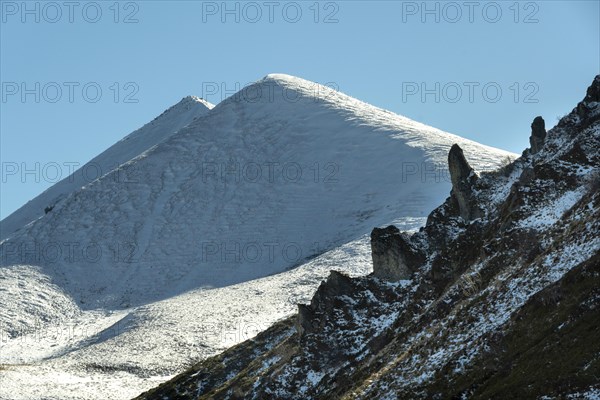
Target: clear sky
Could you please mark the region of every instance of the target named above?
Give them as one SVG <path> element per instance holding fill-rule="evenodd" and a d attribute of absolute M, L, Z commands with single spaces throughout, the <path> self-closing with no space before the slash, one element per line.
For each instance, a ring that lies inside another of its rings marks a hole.
<path fill-rule="evenodd" d="M 285 73 L 333 86 L 356 98 L 461 136 L 519 153 L 528 146 L 529 126 L 534 117 L 542 114 L 548 128 L 573 108 L 600 69 L 600 10 L 598 1 L 462 1 L 454 2 L 416 1 L 244 1 L 96 1 L 1 1 L 0 79 L 2 83 L 0 152 L 2 171 L 0 210 L 1 219 L 57 181 L 46 166 L 59 164 L 65 177 L 72 163 L 84 163 L 127 134 L 146 123 L 188 94 L 196 95 L 216 104 L 237 89 L 270 73 Z M 16 165 L 28 174 L 7 175 L 6 167 Z"/>

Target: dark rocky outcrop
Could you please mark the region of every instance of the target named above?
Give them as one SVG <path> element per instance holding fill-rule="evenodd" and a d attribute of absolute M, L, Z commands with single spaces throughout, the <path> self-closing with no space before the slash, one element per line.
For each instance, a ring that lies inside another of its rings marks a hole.
<path fill-rule="evenodd" d="M 575 128 L 579 131 L 585 129 L 595 123 L 600 119 L 600 109 L 597 104 L 600 103 L 600 75 L 597 75 L 592 84 L 587 90 L 585 98 L 580 102 L 576 106 L 571 113 L 567 115 L 558 122 L 557 127 L 562 128 Z"/>
<path fill-rule="evenodd" d="M 315 313 L 309 305 L 302 304 L 298 304 L 298 315 L 296 319 L 296 330 L 301 337 L 307 333 L 313 333 L 318 327 L 317 321 L 315 319 Z"/>
<path fill-rule="evenodd" d="M 587 89 L 586 96 L 583 101 L 578 104 L 576 109 L 577 113 L 581 120 L 586 120 L 591 119 L 598 116 L 597 108 L 596 103 L 600 102 L 600 76 L 597 76 L 592 85 Z"/>
<path fill-rule="evenodd" d="M 464 181 L 468 179 L 473 172 L 473 168 L 470 166 L 465 157 L 463 151 L 458 144 L 454 144 L 451 148 L 448 157 L 448 164 L 452 183 L 454 187 Z"/>
<path fill-rule="evenodd" d="M 336 297 L 351 294 L 354 290 L 352 279 L 348 276 L 338 271 L 332 270 L 326 281 L 322 282 L 312 299 L 310 305 L 298 304 L 298 316 L 296 324 L 296 328 L 300 336 L 302 336 L 307 333 L 312 333 L 322 328 L 322 324 L 319 318 L 319 314 L 326 314 L 335 308 L 336 301 Z"/>
<path fill-rule="evenodd" d="M 412 244 L 408 235 L 399 231 L 395 226 L 389 226 L 386 228 L 374 228 L 371 234 L 371 244 L 374 276 L 390 281 L 397 281 L 407 279 L 425 262 L 425 255 Z"/>
<path fill-rule="evenodd" d="M 545 122 L 541 116 L 537 116 L 533 121 L 531 125 L 531 134 L 530 139 L 531 153 L 535 154 L 539 152 L 543 146 L 546 138 Z"/>
<path fill-rule="evenodd" d="M 450 173 L 452 185 L 451 197 L 457 203 L 459 214 L 464 220 L 468 221 L 481 217 L 481 212 L 473 198 L 473 189 L 477 176 L 472 168 L 467 161 L 461 148 L 455 143 L 451 148 L 448 157 L 448 165 Z"/>

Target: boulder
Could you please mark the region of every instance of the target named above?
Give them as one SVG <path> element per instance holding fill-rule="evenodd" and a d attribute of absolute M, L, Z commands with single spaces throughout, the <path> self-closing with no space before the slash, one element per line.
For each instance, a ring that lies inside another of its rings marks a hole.
<path fill-rule="evenodd" d="M 377 228 L 373 229 L 371 236 L 371 242 L 373 266 L 374 271 L 373 275 L 379 278 L 390 281 L 396 281 L 408 279 L 424 262 L 425 258 L 424 254 L 413 246 L 408 235 L 399 231 L 395 226 L 389 226 L 383 229 Z"/>
<path fill-rule="evenodd" d="M 473 189 L 477 176 L 472 168 L 467 161 L 461 148 L 455 143 L 451 148 L 448 157 L 448 165 L 450 173 L 452 185 L 451 197 L 456 202 L 459 214 L 466 222 L 480 217 L 481 213 L 473 194 Z"/>

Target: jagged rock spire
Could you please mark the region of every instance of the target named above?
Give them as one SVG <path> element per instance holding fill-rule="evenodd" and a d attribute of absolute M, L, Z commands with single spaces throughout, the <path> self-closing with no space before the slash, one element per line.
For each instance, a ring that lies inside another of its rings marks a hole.
<path fill-rule="evenodd" d="M 454 144 L 451 148 L 448 157 L 448 163 L 452 185 L 452 189 L 451 196 L 456 202 L 459 210 L 459 214 L 464 220 L 468 221 L 480 217 L 480 211 L 476 204 L 476 202 L 473 198 L 473 185 L 477 177 L 473 169 L 467 161 L 462 150 L 458 144 Z"/>
<path fill-rule="evenodd" d="M 543 146 L 545 141 L 546 136 L 545 121 L 541 116 L 537 116 L 533 121 L 531 125 L 531 134 L 530 139 L 531 153 L 534 154 L 538 153 Z"/>
<path fill-rule="evenodd" d="M 474 169 L 470 166 L 465 157 L 463 151 L 458 144 L 454 144 L 451 148 L 448 157 L 448 161 L 450 174 L 453 187 L 455 187 L 465 180 L 470 176 Z"/>

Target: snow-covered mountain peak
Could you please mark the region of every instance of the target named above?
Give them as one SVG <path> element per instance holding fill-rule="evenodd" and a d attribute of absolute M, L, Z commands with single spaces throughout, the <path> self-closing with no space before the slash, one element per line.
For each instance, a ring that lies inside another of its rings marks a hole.
<path fill-rule="evenodd" d="M 189 95 L 184 97 L 177 103 L 167 109 L 143 127 L 135 131 L 130 135 L 126 137 L 126 138 L 145 128 L 147 125 L 154 124 L 158 122 L 167 122 L 176 118 L 181 120 L 181 123 L 176 123 L 173 129 L 177 130 L 184 126 L 196 118 L 205 114 L 209 111 L 214 108 L 214 105 L 203 99 L 193 95 Z M 191 115 L 191 120 L 186 117 Z M 185 125 L 180 124 L 185 123 Z"/>
<path fill-rule="evenodd" d="M 279 134 L 288 135 L 294 131 L 286 128 L 290 126 L 301 127 L 313 126 L 313 129 L 303 129 L 308 137 L 315 135 L 315 140 L 321 140 L 322 135 L 332 136 L 331 140 L 343 139 L 349 143 L 366 141 L 375 136 L 387 136 L 395 140 L 403 141 L 416 149 L 424 150 L 428 162 L 436 163 L 440 161 L 444 163 L 451 144 L 458 143 L 468 153 L 473 152 L 476 160 L 474 167 L 477 170 L 493 169 L 497 164 L 498 150 L 424 124 L 382 108 L 367 103 L 341 92 L 334 81 L 324 85 L 301 78 L 285 74 L 276 73 L 267 75 L 263 78 L 247 86 L 218 104 L 211 112 L 212 120 L 243 119 L 245 124 L 254 125 L 250 130 L 262 135 L 273 129 L 257 130 L 255 126 L 259 120 L 277 120 Z M 503 158 L 512 157 L 511 153 L 505 152 Z M 244 135 L 248 133 L 247 129 L 240 134 Z M 323 122 L 327 126 L 320 126 Z"/>
<path fill-rule="evenodd" d="M 202 98 L 193 95 L 189 95 L 185 97 L 181 99 L 181 101 L 172 107 L 173 108 L 184 106 L 190 107 L 199 105 L 203 105 L 206 109 L 210 110 L 210 109 L 214 108 L 214 104 L 213 104 Z"/>
<path fill-rule="evenodd" d="M 93 159 L 83 165 L 72 174 L 66 177 L 33 199 L 1 221 L 0 226 L 0 240 L 7 238 L 12 233 L 44 215 L 46 210 L 51 208 L 74 191 L 107 174 L 118 167 L 143 153 L 200 117 L 205 115 L 215 106 L 210 103 L 195 96 L 187 96 L 142 127 L 129 134 Z"/>
<path fill-rule="evenodd" d="M 312 256 L 367 233 L 373 227 L 403 216 L 422 216 L 449 192 L 445 160 L 450 146 L 459 142 L 478 170 L 497 167 L 510 153 L 490 148 L 385 111 L 318 84 L 288 75 L 274 74 L 262 79 L 210 109 L 199 99 L 189 96 L 142 128 L 134 132 L 91 161 L 114 167 L 93 182 L 78 182 L 56 196 L 45 196 L 35 210 L 41 218 L 4 246 L 11 250 L 23 243 L 48 240 L 57 235 L 78 243 L 107 243 L 103 254 L 109 254 L 117 246 L 127 246 L 135 255 L 133 266 L 129 259 L 103 257 L 96 262 L 93 282 L 85 259 L 47 264 L 41 259 L 33 264 L 47 268 L 76 299 L 98 307 L 138 304 L 203 286 L 223 286 L 283 271 Z M 19 253 L 6 251 L 5 265 L 31 263 Z M 256 260 L 244 253 L 258 247 L 263 254 Z M 293 248 L 296 253 L 293 258 L 284 252 Z M 90 290 L 101 281 L 102 291 Z M 47 215 L 43 215 L 46 206 L 52 207 Z M 178 278 L 169 277 L 175 270 Z"/>
<path fill-rule="evenodd" d="M 269 83 L 278 85 L 284 87 L 290 88 L 294 88 L 311 87 L 319 84 L 315 82 L 306 79 L 291 75 L 282 73 L 270 73 L 255 83 L 260 83 L 264 84 Z"/>
<path fill-rule="evenodd" d="M 10 231 L 7 239 L 0 243 L 0 283 L 10 290 L 0 291 L 0 302 L 8 312 L 0 312 L 0 336 L 14 338 L 0 363 L 12 363 L 12 355 L 20 356 L 19 334 L 35 328 L 37 319 L 47 324 L 81 323 L 80 318 L 94 319 L 93 332 L 100 332 L 123 318 L 124 331 L 113 338 L 123 344 L 116 352 L 112 342 L 80 345 L 87 351 L 121 358 L 126 361 L 94 361 L 94 365 L 118 365 L 144 364 L 144 376 L 167 375 L 191 359 L 191 349 L 197 347 L 202 322 L 224 317 L 234 323 L 247 316 L 256 321 L 271 322 L 292 310 L 286 299 L 300 287 L 309 294 L 330 268 L 341 264 L 338 257 L 356 256 L 355 245 L 335 251 L 348 243 L 360 243 L 361 254 L 369 254 L 364 237 L 374 227 L 401 220 L 413 227 L 424 224 L 427 213 L 447 196 L 451 189 L 446 162 L 449 147 L 458 142 L 475 170 L 497 168 L 510 153 L 478 144 L 370 105 L 322 85 L 287 75 L 271 74 L 215 106 L 190 95 L 91 161 L 101 166 L 103 174 L 92 181 L 81 179 L 56 185 L 2 222 L 2 233 Z M 160 348 L 178 355 L 169 367 L 159 359 L 150 373 L 142 359 L 150 348 Z M 48 359 L 49 350 L 58 355 L 56 348 L 41 344 L 26 360 Z M 130 381 L 139 389 L 153 384 L 132 375 Z M 96 386 L 108 398 L 126 398 Z M 223 346 L 207 343 L 206 355 Z M 72 353 L 76 363 L 85 362 L 77 350 Z M 29 277 L 27 291 L 21 289 L 22 277 Z M 47 301 L 39 302 L 37 293 L 44 293 Z M 160 330 L 164 342 L 153 341 Z M 0 397 L 10 390 L 0 386 Z M 80 399 L 79 387 L 70 387 Z M 256 304 L 256 311 L 248 310 L 248 304 Z M 264 279 L 258 286 L 252 286 L 257 278 Z"/>
<path fill-rule="evenodd" d="M 285 81 L 289 82 L 298 81 L 307 81 L 303 79 L 298 77 L 283 73 L 269 73 L 261 80 L 266 80 L 279 81 L 283 82 Z"/>
<path fill-rule="evenodd" d="M 327 103 L 336 102 L 333 95 L 340 93 L 324 85 L 289 75 L 281 74 L 269 74 L 263 78 L 246 86 L 217 105 L 217 109 L 229 107 L 233 104 L 245 103 L 249 105 L 263 105 L 268 104 L 276 106 L 287 105 L 291 107 L 308 103 Z"/>

